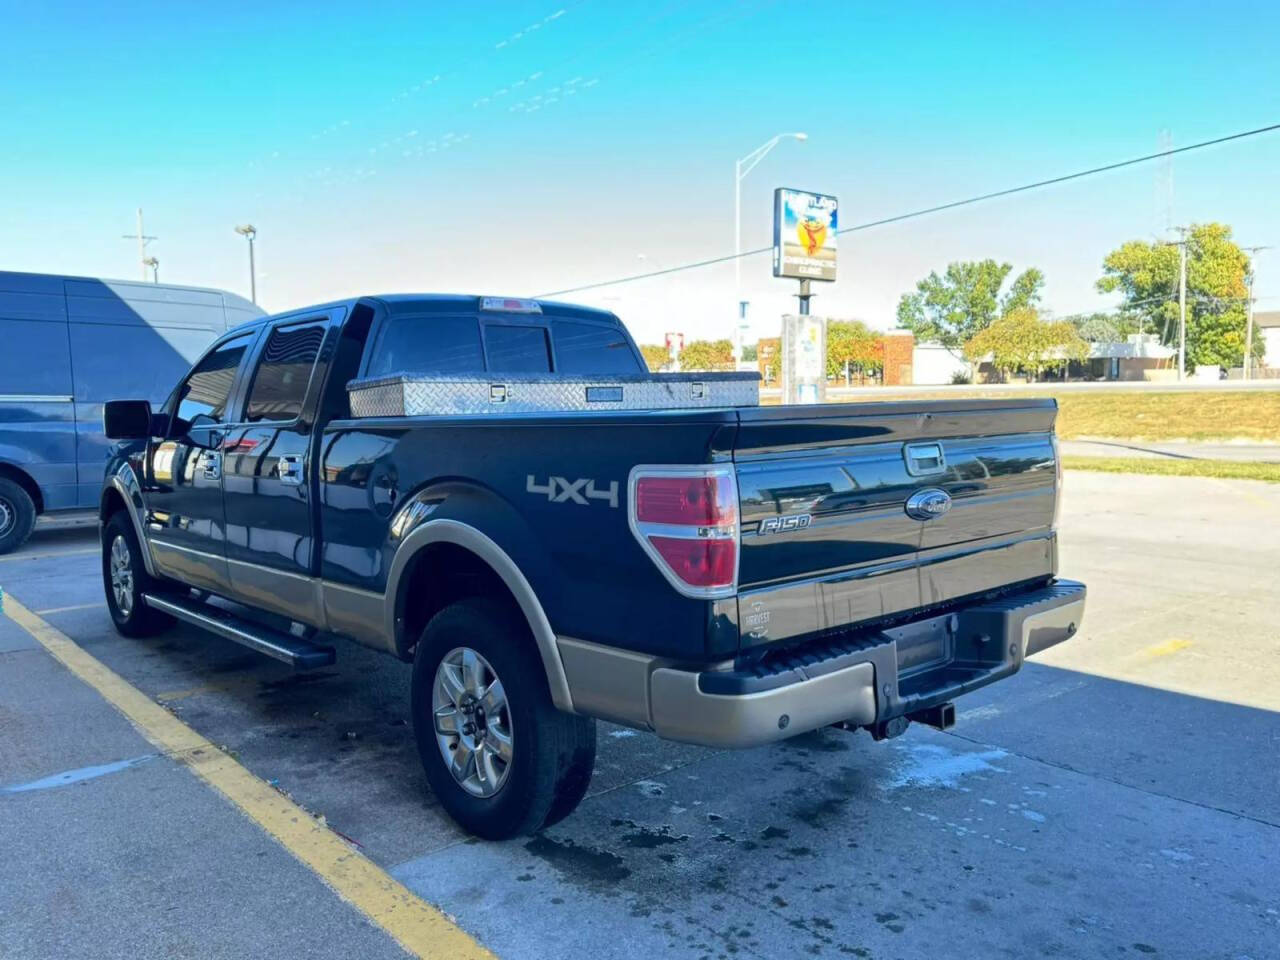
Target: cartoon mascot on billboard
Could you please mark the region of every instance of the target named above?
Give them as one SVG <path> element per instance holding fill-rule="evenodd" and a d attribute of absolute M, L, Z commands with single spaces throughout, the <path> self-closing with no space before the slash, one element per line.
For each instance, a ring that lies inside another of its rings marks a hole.
<path fill-rule="evenodd" d="M 796 231 L 800 243 L 807 255 L 812 256 L 824 246 L 830 221 L 830 210 L 811 206 L 799 214 Z"/>

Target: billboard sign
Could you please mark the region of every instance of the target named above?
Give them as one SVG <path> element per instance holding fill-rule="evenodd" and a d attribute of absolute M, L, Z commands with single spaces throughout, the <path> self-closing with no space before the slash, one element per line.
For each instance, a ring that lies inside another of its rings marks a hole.
<path fill-rule="evenodd" d="M 836 258 L 838 219 L 837 197 L 778 187 L 775 191 L 773 271 L 775 277 L 829 281 L 836 280 Z"/>

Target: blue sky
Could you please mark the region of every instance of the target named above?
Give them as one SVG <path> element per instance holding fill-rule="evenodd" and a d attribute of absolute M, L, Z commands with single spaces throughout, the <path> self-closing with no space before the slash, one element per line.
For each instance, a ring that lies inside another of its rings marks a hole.
<path fill-rule="evenodd" d="M 169 3 L 21 5 L 2 0 L 0 20 L 0 268 L 136 277 L 133 208 L 143 205 L 163 280 L 245 290 L 245 245 L 231 227 L 249 219 L 259 228 L 260 299 L 271 310 L 357 293 L 415 290 L 532 294 L 728 253 L 733 247 L 733 161 L 778 132 L 804 130 L 807 143 L 783 142 L 743 183 L 744 247 L 768 245 L 773 187 L 795 186 L 839 195 L 844 226 L 1156 150 L 1163 129 L 1178 145 L 1280 121 L 1280 7 L 1275 4 L 825 4 L 809 8 L 780 2 L 639 3 L 596 0 L 462 4 L 221 3 L 198 9 Z M 1046 271 L 1046 305 L 1061 314 L 1109 305 L 1092 287 L 1105 253 L 1124 240 L 1156 236 L 1166 207 L 1153 165 L 841 238 L 839 281 L 820 288 L 814 311 L 891 326 L 896 299 L 920 277 L 952 260 L 990 256 Z M 1214 219 L 1231 223 L 1242 242 L 1280 245 L 1280 133 L 1177 158 L 1173 165 L 1173 222 Z M 727 333 L 735 299 L 732 266 L 719 266 L 582 294 L 578 299 L 612 308 L 646 341 L 669 329 L 697 336 Z M 772 278 L 764 255 L 742 264 L 755 333 L 768 336 L 791 303 L 794 284 Z M 1258 262 L 1260 307 L 1280 308 L 1280 251 L 1267 251 Z"/>

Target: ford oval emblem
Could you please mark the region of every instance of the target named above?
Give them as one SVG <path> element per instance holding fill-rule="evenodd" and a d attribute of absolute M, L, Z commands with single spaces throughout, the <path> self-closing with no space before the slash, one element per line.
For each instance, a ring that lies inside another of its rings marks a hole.
<path fill-rule="evenodd" d="M 952 508 L 952 498 L 946 491 L 939 488 L 928 488 L 919 490 L 906 500 L 905 511 L 911 518 L 924 521 L 944 515 Z"/>

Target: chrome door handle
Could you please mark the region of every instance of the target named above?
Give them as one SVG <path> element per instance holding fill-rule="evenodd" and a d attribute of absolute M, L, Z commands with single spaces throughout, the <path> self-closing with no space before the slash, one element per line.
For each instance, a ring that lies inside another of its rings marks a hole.
<path fill-rule="evenodd" d="M 302 484 L 303 474 L 301 457 L 297 455 L 286 455 L 279 458 L 278 469 L 280 481 L 285 484 L 298 485 Z"/>
<path fill-rule="evenodd" d="M 221 454 L 217 452 L 206 451 L 203 457 L 203 477 L 207 480 L 218 480 L 221 476 Z"/>

